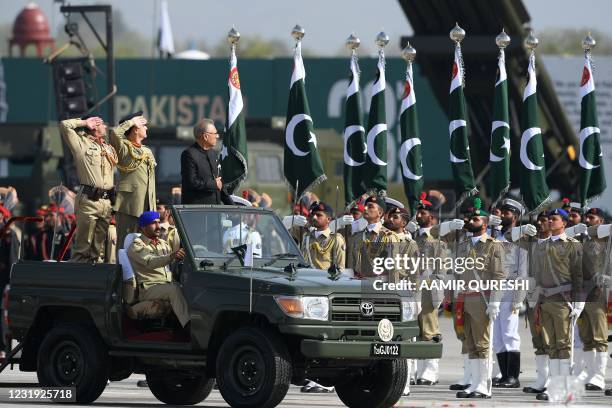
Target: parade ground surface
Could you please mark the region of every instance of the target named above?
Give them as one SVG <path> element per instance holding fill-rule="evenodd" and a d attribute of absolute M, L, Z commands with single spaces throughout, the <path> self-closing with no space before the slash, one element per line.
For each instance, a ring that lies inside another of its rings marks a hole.
<path fill-rule="evenodd" d="M 440 362 L 440 384 L 433 386 L 411 386 L 411 396 L 402 398 L 396 407 L 483 407 L 544 406 L 553 405 L 546 402 L 537 401 L 534 394 L 523 394 L 522 389 L 494 389 L 492 400 L 463 400 L 455 398 L 456 392 L 448 389 L 449 384 L 459 379 L 462 374 L 462 359 L 459 342 L 455 338 L 450 318 L 442 318 L 440 324 L 444 338 L 444 351 L 443 358 Z M 145 378 L 141 375 L 134 375 L 123 381 L 110 383 L 101 396 L 93 405 L 103 407 L 129 407 L 164 406 L 151 393 L 147 388 L 138 388 L 135 382 Z M 298 387 L 292 385 L 286 397 L 279 407 L 293 408 L 304 407 L 314 408 L 325 407 L 340 407 L 344 406 L 335 394 L 303 394 Z M 11 383 L 19 384 L 36 382 L 36 373 L 25 373 L 7 369 L 0 376 L 2 383 L 0 390 L 1 405 L 6 407 L 7 404 L 32 407 L 54 406 L 62 406 L 45 402 L 25 402 L 9 401 L 6 396 Z M 521 352 L 522 373 L 520 378 L 522 385 L 528 385 L 535 377 L 535 362 L 529 332 L 521 317 L 520 332 L 522 341 Z M 612 397 L 605 397 L 602 392 L 589 392 L 572 406 L 612 406 Z M 211 407 L 228 407 L 218 391 L 214 390 L 211 394 L 200 406 Z M 612 388 L 612 376 L 609 369 L 606 380 L 607 386 Z"/>

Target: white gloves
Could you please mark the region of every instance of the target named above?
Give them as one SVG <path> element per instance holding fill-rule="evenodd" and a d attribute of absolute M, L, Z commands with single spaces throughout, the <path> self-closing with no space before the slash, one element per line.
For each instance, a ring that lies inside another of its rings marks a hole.
<path fill-rule="evenodd" d="M 535 226 L 531 224 L 527 224 L 519 227 L 513 227 L 511 231 L 511 237 L 512 241 L 516 241 L 525 236 L 535 236 L 537 232 L 537 230 Z"/>
<path fill-rule="evenodd" d="M 454 220 L 444 222 L 440 224 L 440 236 L 444 236 L 451 232 L 451 231 L 460 230 L 462 229 L 464 225 L 464 221 L 459 219 L 452 219 Z"/>
<path fill-rule="evenodd" d="M 490 320 L 494 320 L 498 317 L 500 310 L 500 303 L 498 302 L 493 302 L 491 300 L 487 306 L 486 313 L 489 317 Z"/>
<path fill-rule="evenodd" d="M 574 302 L 572 306 L 572 309 L 570 313 L 570 317 L 573 317 L 578 318 L 582 312 L 584 308 L 585 304 L 585 302 Z"/>
<path fill-rule="evenodd" d="M 515 313 L 519 313 L 520 310 L 523 304 L 522 302 L 520 303 L 514 303 L 512 306 L 512 312 Z"/>
<path fill-rule="evenodd" d="M 406 229 L 411 233 L 414 234 L 419 228 L 418 224 L 413 221 L 410 221 L 407 225 Z"/>
<path fill-rule="evenodd" d="M 607 237 L 611 235 L 612 225 L 612 224 L 606 224 L 602 225 L 599 225 L 597 229 L 597 234 L 598 238 L 603 238 Z"/>
<path fill-rule="evenodd" d="M 501 225 L 502 219 L 498 216 L 490 214 L 488 218 L 488 223 L 489 227 L 494 228 L 500 225 Z"/>
<path fill-rule="evenodd" d="M 579 223 L 572 227 L 567 228 L 566 227 L 565 232 L 568 237 L 574 237 L 578 235 L 582 234 L 586 232 L 588 227 L 584 224 L 583 223 Z"/>
<path fill-rule="evenodd" d="M 604 275 L 598 275 L 596 279 L 596 283 L 598 286 L 611 287 L 612 287 L 612 276 Z"/>
<path fill-rule="evenodd" d="M 368 223 L 368 221 L 363 218 L 359 218 L 361 219 L 356 220 L 351 223 L 351 234 L 354 234 L 358 232 L 362 231 L 367 227 Z"/>
<path fill-rule="evenodd" d="M 288 215 L 290 216 L 285 216 L 282 221 L 283 224 L 287 230 L 291 229 L 292 225 L 294 227 L 302 227 L 306 226 L 307 222 L 307 218 L 301 215 Z"/>
<path fill-rule="evenodd" d="M 335 231 L 349 225 L 351 225 L 354 220 L 353 216 L 351 215 L 344 215 L 330 222 L 329 227 L 330 231 Z"/>

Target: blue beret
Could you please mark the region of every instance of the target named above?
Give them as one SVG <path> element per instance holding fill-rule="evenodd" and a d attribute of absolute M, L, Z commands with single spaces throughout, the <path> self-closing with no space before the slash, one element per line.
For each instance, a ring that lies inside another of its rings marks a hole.
<path fill-rule="evenodd" d="M 557 208 L 550 211 L 549 210 L 548 216 L 556 215 L 560 215 L 564 220 L 568 220 L 569 218 L 569 213 L 565 210 L 561 208 Z"/>
<path fill-rule="evenodd" d="M 138 220 L 138 226 L 143 227 L 151 224 L 156 220 L 160 219 L 160 215 L 158 212 L 154 211 L 144 211 L 140 216 Z"/>

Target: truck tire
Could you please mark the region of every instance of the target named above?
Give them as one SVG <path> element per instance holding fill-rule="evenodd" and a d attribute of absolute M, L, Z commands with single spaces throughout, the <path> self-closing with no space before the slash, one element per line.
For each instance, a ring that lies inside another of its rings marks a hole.
<path fill-rule="evenodd" d="M 179 372 L 165 372 L 163 373 L 147 373 L 146 378 L 149 389 L 158 400 L 164 403 L 174 405 L 195 405 L 206 399 L 212 391 L 214 383 L 214 379 L 208 378 L 205 374 L 187 376 L 183 375 Z"/>
<path fill-rule="evenodd" d="M 351 408 L 386 408 L 394 406 L 401 397 L 406 383 L 408 371 L 407 367 L 407 363 L 405 359 L 396 359 L 392 360 L 382 360 L 378 362 L 370 369 L 364 370 L 357 376 L 347 376 L 348 381 L 343 382 L 336 385 L 336 391 L 338 396 L 345 405 Z"/>
<path fill-rule="evenodd" d="M 44 338 L 38 351 L 37 368 L 37 376 L 40 385 L 48 387 L 61 387 L 72 386 L 76 387 L 76 403 L 89 404 L 96 400 L 102 393 L 107 385 L 109 366 L 105 345 L 96 333 L 83 325 L 63 325 L 54 327 Z"/>
<path fill-rule="evenodd" d="M 285 344 L 273 333 L 263 329 L 251 327 L 246 327 L 238 330 L 225 339 L 218 353 L 216 364 L 216 377 L 220 393 L 226 402 L 234 408 L 272 408 L 278 405 L 284 398 L 289 388 L 292 372 L 291 360 Z"/>

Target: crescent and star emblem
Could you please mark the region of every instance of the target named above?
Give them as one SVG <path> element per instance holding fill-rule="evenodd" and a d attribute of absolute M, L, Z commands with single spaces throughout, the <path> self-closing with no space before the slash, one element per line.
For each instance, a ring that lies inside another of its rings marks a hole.
<path fill-rule="evenodd" d="M 524 131 L 521 138 L 520 153 L 520 159 L 523 165 L 529 170 L 534 171 L 538 171 L 543 169 L 543 166 L 539 166 L 533 163 L 529 158 L 527 152 L 527 146 L 530 140 L 537 135 L 541 134 L 541 129 L 536 127 L 528 129 Z"/>
<path fill-rule="evenodd" d="M 307 155 L 311 152 L 307 151 L 302 151 L 296 146 L 294 136 L 295 127 L 302 121 L 308 121 L 313 122 L 311 116 L 301 113 L 293 116 L 287 125 L 285 135 L 285 140 L 287 145 L 294 155 L 302 157 Z M 316 149 L 317 144 L 316 135 L 312 132 L 310 132 L 310 138 L 307 143 L 313 143 Z"/>
<path fill-rule="evenodd" d="M 400 150 L 400 161 L 402 169 L 402 173 L 405 178 L 417 181 L 424 177 L 421 175 L 417 175 L 413 173 L 409 166 L 407 162 L 407 158 L 411 150 L 416 146 L 421 145 L 421 140 L 418 138 L 410 138 L 402 143 Z"/>
<path fill-rule="evenodd" d="M 366 162 L 360 162 L 356 161 L 349 155 L 348 150 L 349 140 L 351 136 L 355 134 L 360 132 L 365 133 L 364 127 L 359 125 L 351 125 L 346 128 L 343 135 L 344 143 L 344 163 L 349 166 L 355 167 L 363 165 Z M 363 153 L 367 153 L 367 147 L 364 143 L 363 149 Z"/>

